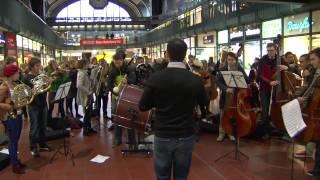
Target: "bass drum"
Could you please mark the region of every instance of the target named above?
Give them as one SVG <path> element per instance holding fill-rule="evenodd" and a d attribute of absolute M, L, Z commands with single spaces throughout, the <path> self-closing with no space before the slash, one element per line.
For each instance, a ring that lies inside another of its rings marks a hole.
<path fill-rule="evenodd" d="M 152 110 L 143 112 L 139 110 L 139 102 L 143 94 L 143 89 L 142 89 L 138 86 L 130 85 L 126 85 L 120 94 L 116 109 L 116 114 L 114 114 L 114 118 L 113 122 L 118 125 L 129 129 L 134 129 L 140 132 L 150 132 L 151 130 L 151 126 L 150 121 L 152 114 Z"/>

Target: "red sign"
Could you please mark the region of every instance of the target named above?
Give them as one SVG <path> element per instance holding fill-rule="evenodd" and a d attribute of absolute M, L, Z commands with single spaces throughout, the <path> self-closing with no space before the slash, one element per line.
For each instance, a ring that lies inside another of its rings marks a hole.
<path fill-rule="evenodd" d="M 122 45 L 124 44 L 124 40 L 122 39 L 81 39 L 80 42 L 80 46 L 109 46 Z"/>
<path fill-rule="evenodd" d="M 8 50 L 9 49 L 15 49 L 16 47 L 17 42 L 16 41 L 16 34 L 10 32 L 6 32 L 5 35 L 5 42 L 6 40 L 5 44 Z"/>

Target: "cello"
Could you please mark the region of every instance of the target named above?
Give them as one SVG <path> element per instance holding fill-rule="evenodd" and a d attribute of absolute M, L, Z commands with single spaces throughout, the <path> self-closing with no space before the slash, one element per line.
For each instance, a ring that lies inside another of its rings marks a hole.
<path fill-rule="evenodd" d="M 319 142 L 320 140 L 320 130 L 319 132 L 320 126 L 320 77 L 318 73 L 318 77 L 314 78 L 313 82 L 311 84 L 302 97 L 304 97 L 311 93 L 313 87 L 314 89 L 313 95 L 309 104 L 304 104 L 302 107 L 302 112 L 304 121 L 307 126 L 302 133 L 297 136 L 296 139 L 297 140 L 301 142 L 307 143 L 308 142 Z"/>

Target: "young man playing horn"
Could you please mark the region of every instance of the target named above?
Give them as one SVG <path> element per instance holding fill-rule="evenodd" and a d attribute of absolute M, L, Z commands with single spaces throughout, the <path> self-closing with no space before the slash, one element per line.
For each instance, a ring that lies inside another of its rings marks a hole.
<path fill-rule="evenodd" d="M 32 156 L 37 157 L 39 157 L 39 150 L 42 151 L 52 151 L 53 149 L 47 145 L 45 131 L 46 133 L 46 127 L 48 115 L 48 111 L 46 99 L 47 92 L 45 92 L 35 96 L 33 101 L 30 105 L 29 103 L 28 109 L 30 120 L 30 129 L 29 134 L 30 144 L 30 148 Z M 41 62 L 41 60 L 37 58 L 31 58 L 31 59 L 28 65 L 29 67 L 30 72 L 23 77 L 22 81 L 26 84 L 32 88 L 33 86 L 32 80 L 40 74 Z"/>

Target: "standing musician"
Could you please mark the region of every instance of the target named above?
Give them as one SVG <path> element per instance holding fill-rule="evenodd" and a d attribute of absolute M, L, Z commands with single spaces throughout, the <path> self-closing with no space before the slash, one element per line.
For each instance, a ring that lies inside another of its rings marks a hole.
<path fill-rule="evenodd" d="M 116 114 L 116 109 L 118 98 L 119 100 L 119 95 L 123 87 L 127 82 L 126 76 L 129 74 L 127 66 L 124 61 L 125 61 L 125 56 L 126 58 L 125 52 L 119 51 L 113 56 L 113 60 L 111 64 L 109 75 L 108 84 L 108 88 L 111 93 L 112 93 L 111 100 L 111 104 L 112 114 Z M 115 125 L 114 133 L 114 137 L 113 146 L 117 146 L 122 144 L 122 130 L 123 128 L 117 125 Z M 132 142 L 133 140 L 133 132 L 132 130 L 128 130 L 128 141 Z"/>
<path fill-rule="evenodd" d="M 107 111 L 108 95 L 107 82 L 108 80 L 109 66 L 105 60 L 104 59 L 100 59 L 99 62 L 100 65 L 100 69 L 97 76 L 98 78 L 98 82 L 96 86 L 96 92 L 97 98 L 96 103 L 98 112 L 98 116 L 100 120 L 100 110 L 102 105 L 103 113 L 103 117 L 106 121 L 107 119 Z"/>
<path fill-rule="evenodd" d="M 270 124 L 269 111 L 270 100 L 271 94 L 271 87 L 274 86 L 278 85 L 279 83 L 278 81 L 274 80 L 274 75 L 276 74 L 277 66 L 276 45 L 273 43 L 268 43 L 267 46 L 267 55 L 265 55 L 261 58 L 258 69 L 258 75 L 257 80 L 259 83 L 260 93 L 261 109 L 262 107 L 261 118 L 262 121 L 261 126 L 261 133 L 264 139 L 265 138 L 269 138 L 272 128 Z M 280 70 L 285 70 L 288 68 L 280 64 Z"/>
<path fill-rule="evenodd" d="M 29 133 L 30 143 L 30 148 L 32 156 L 37 157 L 39 157 L 39 150 L 42 151 L 52 151 L 53 149 L 47 145 L 45 133 L 48 115 L 48 111 L 46 97 L 47 92 L 45 92 L 35 96 L 33 101 L 32 102 L 28 107 L 28 111 L 30 119 L 30 129 Z M 24 83 L 32 88 L 33 87 L 32 80 L 37 76 L 40 74 L 41 63 L 40 59 L 33 57 L 28 64 L 30 72 L 24 76 L 22 80 L 23 82 Z M 39 148 L 38 150 L 38 146 L 39 144 Z"/>
<path fill-rule="evenodd" d="M 86 60 L 81 60 L 77 62 L 78 73 L 77 74 L 77 81 L 76 86 L 78 90 L 77 93 L 77 100 L 78 104 L 82 106 L 84 115 L 83 122 L 84 122 L 83 127 L 83 134 L 84 136 L 88 136 L 93 133 L 96 133 L 96 131 L 92 129 L 91 125 L 91 121 L 93 104 L 93 94 L 92 85 L 90 79 L 88 67 L 88 61 Z"/>
<path fill-rule="evenodd" d="M 309 105 L 316 89 L 320 87 L 320 48 L 316 48 L 309 53 L 310 57 L 310 62 L 313 66 L 315 68 L 315 72 L 313 75 L 312 81 L 311 82 L 303 95 L 303 97 L 299 97 L 297 98 L 300 103 L 301 105 L 302 103 L 302 108 L 310 108 Z M 314 177 L 314 179 L 320 179 L 320 143 L 318 142 L 316 142 L 316 148 L 315 163 L 314 168 L 312 172 L 312 174 Z M 319 129 L 314 130 L 317 131 L 319 131 Z"/>
<path fill-rule="evenodd" d="M 183 61 L 186 55 L 187 47 L 186 43 L 182 40 L 178 39 L 169 40 L 167 47 L 167 52 L 170 62 L 167 68 L 152 75 L 145 84 L 144 93 L 139 103 L 140 110 L 145 111 L 155 108 L 155 113 L 154 130 L 155 134 L 154 147 L 154 161 L 156 176 L 158 180 L 167 180 L 171 179 L 171 173 L 173 172 L 174 179 L 179 180 L 177 179 L 185 180 L 188 176 L 191 164 L 193 147 L 195 142 L 195 123 L 193 117 L 193 109 L 198 105 L 203 106 L 208 102 L 206 95 L 201 79 L 186 69 L 186 67 Z M 202 116 L 205 116 L 205 112 L 203 112 Z"/>
<path fill-rule="evenodd" d="M 19 78 L 19 67 L 15 64 L 9 64 L 4 67 L 3 72 L 4 77 L 5 75 L 5 80 L 0 86 L 0 107 L 1 111 L 0 118 L 5 127 L 6 132 L 9 138 L 9 154 L 10 160 L 12 167 L 12 171 L 17 174 L 24 174 L 26 166 L 22 164 L 18 157 L 18 145 L 21 133 L 22 127 L 22 110 L 20 109 L 15 110 L 18 114 L 14 117 L 9 116 L 7 115 L 15 109 L 15 108 L 11 100 L 11 96 L 15 85 L 14 81 L 17 81 Z"/>
<path fill-rule="evenodd" d="M 231 94 L 235 96 L 234 92 L 234 88 L 228 88 L 225 81 L 224 80 L 221 73 L 218 73 L 217 78 L 217 84 L 221 91 L 219 104 L 220 108 L 220 118 L 219 131 L 219 135 L 217 139 L 218 142 L 222 142 L 224 140 L 225 134 L 225 133 L 222 127 L 222 123 L 224 112 L 226 109 L 224 108 L 228 108 L 227 105 L 228 98 Z M 249 83 L 249 79 L 243 69 L 238 62 L 238 59 L 236 54 L 232 52 L 228 52 L 226 55 L 226 63 L 224 67 L 220 68 L 220 71 L 238 71 L 242 72 L 244 76 L 247 83 Z M 228 135 L 231 141 L 235 141 L 235 140 L 234 136 L 230 135 Z"/>

